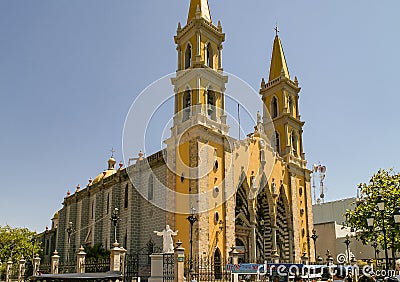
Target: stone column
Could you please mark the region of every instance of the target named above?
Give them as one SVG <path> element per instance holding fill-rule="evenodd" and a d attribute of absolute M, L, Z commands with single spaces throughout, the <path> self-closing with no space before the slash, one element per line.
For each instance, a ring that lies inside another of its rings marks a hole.
<path fill-rule="evenodd" d="M 271 219 L 272 243 L 272 251 L 271 258 L 273 263 L 279 263 L 279 257 L 280 257 L 277 251 L 277 241 L 276 222 L 276 218 L 277 214 L 276 205 L 276 197 L 274 197 L 274 211 L 273 218 Z"/>
<path fill-rule="evenodd" d="M 250 263 L 255 263 L 256 261 L 257 252 L 256 247 L 256 229 L 255 224 L 253 221 L 251 224 L 250 238 L 249 247 L 249 257 Z"/>
<path fill-rule="evenodd" d="M 85 273 L 85 260 L 86 252 L 85 254 L 84 249 L 82 245 L 79 249 L 79 251 L 76 256 L 77 261 L 76 262 L 76 273 Z"/>
<path fill-rule="evenodd" d="M 238 265 L 239 256 L 239 252 L 237 251 L 235 247 L 232 247 L 232 249 L 230 253 L 230 257 L 233 259 L 231 261 L 233 265 Z M 233 278 L 232 282 L 237 282 L 239 281 L 238 276 L 238 274 L 233 274 Z"/>
<path fill-rule="evenodd" d="M 51 274 L 58 274 L 59 270 L 59 263 L 60 255 L 59 257 L 58 253 L 56 249 L 55 252 L 54 252 L 52 257 L 51 258 Z"/>
<path fill-rule="evenodd" d="M 174 261 L 175 259 L 174 268 L 174 282 L 184 282 L 184 265 L 185 259 L 184 250 L 185 250 L 182 246 L 181 248 L 182 243 L 180 240 L 176 243 L 177 247 L 176 249 L 175 247 L 175 252 Z"/>
<path fill-rule="evenodd" d="M 152 254 L 151 256 L 150 254 L 151 262 L 151 277 L 147 280 L 150 282 L 163 282 L 163 254 Z"/>
<path fill-rule="evenodd" d="M 39 275 L 39 271 L 40 263 L 41 260 L 38 254 L 36 254 L 34 260 L 33 269 L 33 273 L 34 277 L 35 275 Z"/>
<path fill-rule="evenodd" d="M 12 261 L 10 257 L 8 261 L 7 260 L 6 276 L 6 282 L 9 282 L 11 279 L 12 263 Z"/>
<path fill-rule="evenodd" d="M 25 279 L 24 280 L 25 272 L 25 263 L 26 261 L 23 256 L 22 256 L 19 262 L 19 269 L 18 278 L 18 282 L 24 281 Z"/>
<path fill-rule="evenodd" d="M 111 248 L 110 261 L 110 271 L 121 271 L 121 258 L 120 260 L 121 249 L 117 246 L 119 246 L 118 242 L 114 242 L 113 244 L 114 248 L 112 250 Z"/>

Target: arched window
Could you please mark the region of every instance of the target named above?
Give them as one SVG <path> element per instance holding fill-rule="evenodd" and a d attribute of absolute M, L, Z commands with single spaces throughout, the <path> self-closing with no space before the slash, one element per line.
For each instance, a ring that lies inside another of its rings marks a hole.
<path fill-rule="evenodd" d="M 276 118 L 278 115 L 278 102 L 276 97 L 273 97 L 271 103 L 271 116 L 272 118 Z"/>
<path fill-rule="evenodd" d="M 189 119 L 191 112 L 191 92 L 190 90 L 186 90 L 184 93 L 183 98 L 183 118 L 182 120 L 183 122 Z"/>
<path fill-rule="evenodd" d="M 148 187 L 148 200 L 153 200 L 154 188 L 154 178 L 152 174 L 151 174 L 149 178 Z"/>
<path fill-rule="evenodd" d="M 298 157 L 298 139 L 295 132 L 293 131 L 292 130 L 291 137 L 291 143 L 294 156 Z"/>
<path fill-rule="evenodd" d="M 108 215 L 109 212 L 110 198 L 109 192 L 107 195 L 107 201 L 106 212 Z"/>
<path fill-rule="evenodd" d="M 221 253 L 219 249 L 220 248 L 216 248 L 216 249 L 214 253 L 214 273 L 214 278 L 220 280 L 218 279 L 222 279 L 222 260 Z"/>
<path fill-rule="evenodd" d="M 207 66 L 211 68 L 213 68 L 213 50 L 211 44 L 212 43 L 208 43 L 206 49 L 206 54 Z"/>
<path fill-rule="evenodd" d="M 127 183 L 125 187 L 124 200 L 124 208 L 128 208 L 129 192 L 128 188 L 128 184 Z"/>
<path fill-rule="evenodd" d="M 292 96 L 289 96 L 288 100 L 289 112 L 292 114 L 294 114 L 294 104 Z"/>
<path fill-rule="evenodd" d="M 188 44 L 186 49 L 185 56 L 185 69 L 187 69 L 191 67 L 192 63 L 192 49 L 190 45 Z"/>
<path fill-rule="evenodd" d="M 279 154 L 280 154 L 280 136 L 278 132 L 276 130 L 275 133 L 275 137 L 274 135 L 275 139 L 274 145 L 275 149 L 274 147 L 276 153 Z"/>
<path fill-rule="evenodd" d="M 208 90 L 207 95 L 207 111 L 209 118 L 215 120 L 216 118 L 216 108 L 215 110 L 216 101 L 215 92 L 211 90 Z"/>
<path fill-rule="evenodd" d="M 94 201 L 92 201 L 91 208 L 91 219 L 94 219 Z"/>

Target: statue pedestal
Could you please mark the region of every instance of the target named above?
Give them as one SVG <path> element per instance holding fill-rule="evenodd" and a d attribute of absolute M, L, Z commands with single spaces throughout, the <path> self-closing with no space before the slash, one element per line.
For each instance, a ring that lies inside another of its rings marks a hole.
<path fill-rule="evenodd" d="M 151 262 L 151 277 L 147 280 L 150 282 L 163 282 L 163 254 L 152 254 L 151 256 L 150 254 Z"/>

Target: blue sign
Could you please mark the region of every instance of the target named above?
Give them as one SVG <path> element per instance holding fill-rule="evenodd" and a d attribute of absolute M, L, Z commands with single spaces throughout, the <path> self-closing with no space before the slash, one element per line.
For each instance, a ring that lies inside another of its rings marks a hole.
<path fill-rule="evenodd" d="M 235 274 L 256 274 L 260 272 L 260 271 L 263 272 L 264 266 L 263 264 L 252 264 L 249 263 L 245 264 L 229 264 L 226 266 L 226 270 L 229 271 L 230 271 Z"/>

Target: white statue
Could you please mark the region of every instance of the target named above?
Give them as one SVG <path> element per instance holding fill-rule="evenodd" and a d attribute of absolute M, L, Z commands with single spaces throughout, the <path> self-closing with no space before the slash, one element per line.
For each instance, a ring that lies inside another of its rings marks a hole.
<path fill-rule="evenodd" d="M 163 253 L 173 253 L 174 251 L 174 247 L 172 237 L 177 235 L 178 231 L 175 231 L 175 233 L 172 229 L 171 230 L 169 225 L 166 225 L 166 229 L 161 232 L 155 231 L 153 232 L 158 236 L 163 236 Z"/>

